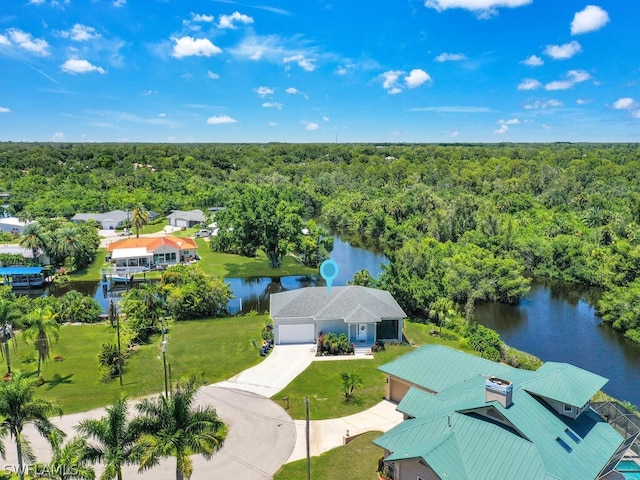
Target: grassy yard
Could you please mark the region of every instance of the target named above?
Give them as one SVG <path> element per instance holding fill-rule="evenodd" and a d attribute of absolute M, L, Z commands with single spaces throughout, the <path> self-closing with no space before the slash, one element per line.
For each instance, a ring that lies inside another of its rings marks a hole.
<path fill-rule="evenodd" d="M 288 395 L 290 400 L 288 413 L 294 418 L 301 419 L 305 418 L 304 397 L 308 396 L 310 400 L 310 418 L 316 420 L 347 416 L 369 408 L 381 401 L 384 395 L 385 376 L 377 367 L 411 351 L 414 347 L 407 345 L 387 345 L 385 351 L 376 353 L 374 359 L 323 361 L 314 362 L 273 399 L 283 404 L 282 398 Z M 413 345 L 440 344 L 473 353 L 469 348 L 462 345 L 456 334 L 446 329 L 442 329 L 442 334 L 435 335 L 431 334 L 434 326 L 411 322 L 405 322 L 404 333 Z M 362 387 L 356 391 L 356 397 L 349 402 L 345 402 L 340 374 L 345 371 L 358 373 L 362 379 Z"/>
<path fill-rule="evenodd" d="M 121 388 L 117 379 L 104 384 L 99 377 L 97 357 L 102 343 L 116 343 L 115 331 L 105 325 L 62 326 L 59 342 L 53 345 L 52 356 L 63 355 L 64 361 L 57 362 L 50 361 L 43 366 L 42 373 L 46 383 L 37 389 L 37 397 L 58 401 L 65 413 L 77 412 L 110 404 L 122 392 L 133 397 L 162 392 L 164 388 L 163 364 L 160 355 L 160 339 L 157 335 L 150 344 L 139 347 L 127 362 L 123 379 L 125 385 Z M 247 316 L 227 318 L 180 322 L 170 325 L 167 360 L 171 367 L 172 378 L 174 382 L 183 377 L 195 375 L 200 382 L 203 377 L 207 384 L 226 379 L 260 362 L 261 358 L 251 342 L 252 338 L 259 339 L 267 316 Z M 24 344 L 18 335 L 18 352 L 12 356 L 13 368 L 29 372 L 36 370 L 36 362 L 24 363 L 26 357 L 36 358 L 32 347 Z"/>
<path fill-rule="evenodd" d="M 369 408 L 380 402 L 384 398 L 385 376 L 377 367 L 413 350 L 413 347 L 406 345 L 388 345 L 385 351 L 376 353 L 373 359 L 342 360 L 328 361 L 315 361 L 300 375 L 273 399 L 282 403 L 282 397 L 289 396 L 290 406 L 288 413 L 295 419 L 305 419 L 304 397 L 308 395 L 310 402 L 310 418 L 316 420 L 340 417 L 356 413 Z M 362 387 L 356 391 L 355 396 L 351 401 L 345 403 L 340 374 L 344 371 L 354 372 L 360 375 L 362 379 Z"/>
<path fill-rule="evenodd" d="M 346 446 L 331 450 L 311 459 L 311 477 L 317 479 L 377 480 L 378 476 L 375 470 L 378 464 L 378 460 L 383 454 L 383 450 L 372 443 L 374 439 L 380 436 L 382 432 L 369 432 L 354 439 Z M 306 458 L 283 466 L 274 476 L 274 480 L 298 480 L 306 478 Z"/>
<path fill-rule="evenodd" d="M 266 256 L 263 252 L 259 251 L 257 257 L 245 257 L 238 255 L 214 252 L 210 251 L 208 241 L 199 238 L 195 240 L 198 247 L 198 254 L 202 259 L 197 263 L 206 275 L 221 277 L 238 277 L 242 278 L 251 277 L 276 277 L 294 275 L 310 275 L 318 273 L 317 269 L 303 266 L 291 256 L 285 256 L 281 269 L 272 269 Z M 69 274 L 69 279 L 73 281 L 99 281 L 101 277 L 101 269 L 106 265 L 104 260 L 107 253 L 107 249 L 99 249 L 92 263 L 86 268 Z M 146 278 L 159 278 L 161 272 L 148 272 Z M 186 232 L 175 232 L 184 234 Z"/>

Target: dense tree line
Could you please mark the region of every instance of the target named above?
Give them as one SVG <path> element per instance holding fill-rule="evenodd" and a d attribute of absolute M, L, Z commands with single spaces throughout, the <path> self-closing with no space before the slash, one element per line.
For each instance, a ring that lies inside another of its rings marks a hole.
<path fill-rule="evenodd" d="M 517 302 L 527 292 L 529 276 L 540 275 L 604 288 L 605 295 L 600 305 L 605 319 L 634 338 L 639 337 L 640 313 L 630 307 L 640 302 L 637 286 L 640 270 L 640 145 L 632 144 L 341 145 L 324 144 L 166 145 L 6 144 L 0 144 L 0 189 L 10 192 L 11 211 L 25 218 L 69 217 L 78 211 L 102 211 L 144 204 L 147 209 L 165 213 L 174 208 L 200 208 L 241 204 L 246 188 L 272 189 L 287 199 L 303 220 L 313 219 L 326 228 L 341 231 L 383 249 L 393 261 L 381 280 L 412 314 L 428 317 L 433 302 L 442 297 L 461 303 L 470 315 L 476 302 L 491 300 Z"/>

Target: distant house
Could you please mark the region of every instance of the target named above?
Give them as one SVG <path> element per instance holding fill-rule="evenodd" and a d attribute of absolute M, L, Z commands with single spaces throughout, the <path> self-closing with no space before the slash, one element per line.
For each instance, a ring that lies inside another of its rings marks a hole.
<path fill-rule="evenodd" d="M 9 244 L 0 246 L 0 254 L 21 255 L 24 261 L 34 261 L 42 265 L 46 265 L 50 264 L 50 259 L 43 250 L 39 249 L 36 250 L 36 254 L 34 259 L 34 254 L 33 249 L 25 248 L 17 244 Z"/>
<path fill-rule="evenodd" d="M 0 230 L 7 233 L 11 233 L 17 235 L 21 235 L 24 229 L 30 222 L 21 220 L 16 217 L 0 217 Z"/>
<path fill-rule="evenodd" d="M 330 294 L 326 287 L 311 287 L 272 294 L 270 298 L 270 313 L 274 322 L 275 344 L 302 343 L 314 343 L 320 333 L 345 333 L 350 342 L 360 346 L 372 346 L 376 340 L 401 341 L 403 321 L 406 315 L 389 292 L 361 286 L 332 287 Z"/>
<path fill-rule="evenodd" d="M 186 228 L 190 228 L 204 223 L 206 220 L 205 214 L 200 210 L 194 210 L 184 211 L 178 210 L 174 210 L 167 216 L 168 224 L 175 227 Z"/>
<path fill-rule="evenodd" d="M 123 227 L 126 221 L 130 219 L 132 211 L 114 210 L 106 213 L 78 213 L 71 218 L 71 221 L 77 223 L 90 220 L 94 220 L 101 224 L 103 230 L 114 230 Z M 158 218 L 159 214 L 155 212 L 149 211 L 148 214 L 148 220 L 152 221 Z"/>
<path fill-rule="evenodd" d="M 517 369 L 442 346 L 430 345 L 416 350 L 380 367 L 386 375 L 386 399 L 399 403 L 397 409 L 405 415 L 405 421 L 376 439 L 374 443 L 385 450 L 384 460 L 388 475 L 393 480 L 438 479 L 448 478 L 462 480 L 503 478 L 524 479 L 583 479 L 622 478 L 614 471 L 618 462 L 639 434 L 635 430 L 625 439 L 590 407 L 590 398 L 606 383 L 607 379 L 569 364 L 548 362 L 535 371 Z"/>
<path fill-rule="evenodd" d="M 129 238 L 108 244 L 109 261 L 117 267 L 135 267 L 149 269 L 191 261 L 196 259 L 197 246 L 192 239 L 168 235 L 160 237 Z"/>

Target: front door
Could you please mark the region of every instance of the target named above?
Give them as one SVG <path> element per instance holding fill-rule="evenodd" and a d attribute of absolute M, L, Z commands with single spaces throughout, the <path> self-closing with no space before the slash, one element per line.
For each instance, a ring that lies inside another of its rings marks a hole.
<path fill-rule="evenodd" d="M 356 338 L 358 342 L 366 342 L 367 338 L 367 324 L 357 324 L 357 333 Z"/>

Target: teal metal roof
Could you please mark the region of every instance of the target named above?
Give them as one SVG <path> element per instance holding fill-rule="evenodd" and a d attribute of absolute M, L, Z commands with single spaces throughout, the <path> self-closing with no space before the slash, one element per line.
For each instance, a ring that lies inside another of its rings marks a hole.
<path fill-rule="evenodd" d="M 581 407 L 587 403 L 593 395 L 607 383 L 608 379 L 569 364 L 552 362 L 547 362 L 536 371 L 533 379 L 527 382 L 524 388 L 530 392 L 574 406 Z"/>
<path fill-rule="evenodd" d="M 452 478 L 514 478 L 525 479 L 554 478 L 559 479 L 594 478 L 607 463 L 623 440 L 622 436 L 591 410 L 585 411 L 576 420 L 557 414 L 540 396 L 581 407 L 606 383 L 606 379 L 571 365 L 549 362 L 535 372 L 517 369 L 492 362 L 441 346 L 426 346 L 380 367 L 382 371 L 411 382 L 418 387 L 411 387 L 397 408 L 413 418 L 392 429 L 374 442 L 392 452 L 388 459 L 421 458 L 441 476 L 459 464 L 463 465 L 466 473 Z M 506 409 L 497 401 L 486 401 L 485 381 L 488 374 L 513 382 L 512 404 Z M 453 446 L 453 441 L 442 435 L 453 435 L 458 454 Z M 567 432 L 568 428 L 574 434 L 573 438 Z M 562 442 L 571 450 L 563 448 Z"/>
<path fill-rule="evenodd" d="M 493 376 L 509 379 L 510 376 L 519 375 L 522 371 L 506 365 L 498 363 L 440 345 L 430 345 L 420 348 L 393 361 L 379 367 L 381 371 L 432 391 L 439 392 L 478 375 L 486 377 Z"/>

